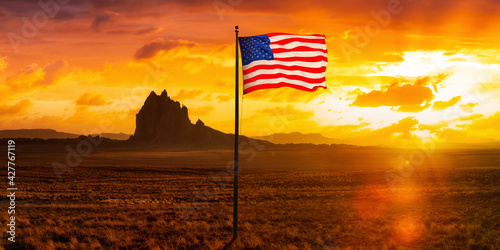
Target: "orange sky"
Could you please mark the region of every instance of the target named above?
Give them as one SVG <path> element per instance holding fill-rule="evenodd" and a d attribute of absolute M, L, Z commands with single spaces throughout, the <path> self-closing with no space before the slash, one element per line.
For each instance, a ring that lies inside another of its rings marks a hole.
<path fill-rule="evenodd" d="M 0 129 L 49 128 L 71 133 L 120 132 L 133 134 L 135 127 L 135 116 L 150 91 L 161 92 L 164 88 L 173 98 L 188 106 L 192 123 L 201 118 L 208 126 L 227 132 L 233 133 L 234 101 L 234 25 L 239 24 L 241 37 L 274 32 L 326 34 L 329 57 L 326 76 L 328 89 L 310 93 L 287 88 L 258 91 L 244 96 L 242 133 L 248 135 L 262 135 L 287 132 L 320 133 L 325 136 L 363 145 L 406 145 L 429 140 L 444 142 L 487 142 L 500 140 L 500 68 L 499 3 L 493 0 L 455 1 L 406 0 L 306 1 L 245 0 L 185 1 L 52 0 L 32 1 L 6 0 L 0 6 Z"/>

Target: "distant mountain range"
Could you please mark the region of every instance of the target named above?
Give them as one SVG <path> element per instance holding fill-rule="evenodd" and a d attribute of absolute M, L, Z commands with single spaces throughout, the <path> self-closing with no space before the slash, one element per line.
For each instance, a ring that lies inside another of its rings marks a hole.
<path fill-rule="evenodd" d="M 266 136 L 254 137 L 254 138 L 268 141 L 273 143 L 280 144 L 298 144 L 302 143 L 321 144 L 341 144 L 343 140 L 337 139 L 329 138 L 322 135 L 318 133 L 308 133 L 304 134 L 299 132 L 293 132 L 291 133 L 279 133 L 273 134 Z"/>
<path fill-rule="evenodd" d="M 32 138 L 47 139 L 70 139 L 77 138 L 82 135 L 77 134 L 61 132 L 51 129 L 19 129 L 17 130 L 0 130 L 0 138 L 29 138 L 34 139 Z M 131 135 L 123 133 L 104 133 L 99 135 L 110 139 L 119 140 L 128 140 Z M 91 135 L 95 136 L 98 134 L 93 134 Z"/>

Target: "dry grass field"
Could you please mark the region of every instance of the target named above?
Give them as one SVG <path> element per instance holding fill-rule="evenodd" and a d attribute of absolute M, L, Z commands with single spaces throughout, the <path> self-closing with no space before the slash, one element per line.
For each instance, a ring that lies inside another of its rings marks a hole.
<path fill-rule="evenodd" d="M 500 153 L 494 150 L 471 151 L 445 150 L 435 152 L 391 186 L 386 178 L 389 170 L 396 174 L 394 164 L 403 152 L 386 149 L 353 149 L 310 150 L 302 149 L 287 150 L 269 149 L 253 155 L 241 153 L 239 237 L 228 249 L 487 249 L 500 248 Z M 17 242 L 13 245 L 7 243 L 4 232 L 2 242 L 5 249 L 223 249 L 232 237 L 232 179 L 225 167 L 232 159 L 232 151 L 172 152 L 124 152 L 98 151 L 84 158 L 81 164 L 62 174 L 59 180 L 50 164 L 54 160 L 63 160 L 64 154 L 36 154 L 19 147 L 17 177 L 18 192 L 17 209 Z M 0 224 L 7 225 L 7 212 L 0 214 Z M 1 198 L 0 207 L 7 207 L 7 199 Z"/>

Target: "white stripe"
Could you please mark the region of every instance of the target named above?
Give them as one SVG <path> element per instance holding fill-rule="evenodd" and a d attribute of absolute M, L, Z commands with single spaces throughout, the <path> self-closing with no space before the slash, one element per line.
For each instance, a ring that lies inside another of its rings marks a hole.
<path fill-rule="evenodd" d="M 305 78 L 317 79 L 325 77 L 325 72 L 321 73 L 310 73 L 299 70 L 294 70 L 274 69 L 261 69 L 263 70 L 259 70 L 243 75 L 243 79 L 246 80 L 261 74 L 276 74 L 280 73 L 288 75 L 293 75 L 307 77 Z"/>
<path fill-rule="evenodd" d="M 305 35 L 276 35 L 278 36 L 269 37 L 271 43 L 274 42 L 286 39 L 295 38 L 312 39 L 325 39 L 325 37 L 323 36 Z"/>
<path fill-rule="evenodd" d="M 327 57 L 327 53 L 323 52 L 315 51 L 310 51 L 305 52 L 290 52 L 274 53 L 274 58 L 279 58 L 298 57 L 310 57 L 323 56 Z"/>
<path fill-rule="evenodd" d="M 265 60 L 256 60 L 247 65 L 243 65 L 243 70 L 246 70 L 259 65 L 274 65 L 293 66 L 297 66 L 311 68 L 318 68 L 327 66 L 327 62 L 326 61 L 312 62 L 292 61 L 285 61 Z"/>
<path fill-rule="evenodd" d="M 326 88 L 326 83 L 324 82 L 316 84 L 307 83 L 303 81 L 297 80 L 293 80 L 285 78 L 275 78 L 271 79 L 264 79 L 255 81 L 250 83 L 244 84 L 244 89 L 245 89 L 259 85 L 264 84 L 272 84 L 287 83 L 291 84 L 305 87 L 309 89 L 313 89 L 316 86 L 325 86 Z"/>
<path fill-rule="evenodd" d="M 321 49 L 326 50 L 326 46 L 325 44 L 315 43 L 296 42 L 292 42 L 285 45 L 274 44 L 270 44 L 270 48 L 273 49 L 292 49 L 301 46 L 303 46 L 316 49 Z"/>

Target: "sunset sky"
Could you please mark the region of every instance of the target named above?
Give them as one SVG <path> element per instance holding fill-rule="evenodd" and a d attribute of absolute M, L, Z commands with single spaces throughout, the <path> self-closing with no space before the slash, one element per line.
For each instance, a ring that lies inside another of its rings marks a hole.
<path fill-rule="evenodd" d="M 316 133 L 361 145 L 404 145 L 434 140 L 441 142 L 492 142 L 500 139 L 500 37 L 499 33 L 500 3 L 496 0 L 443 1 L 421 0 L 349 0 L 336 1 L 216 0 L 212 1 L 156 0 L 144 1 L 120 0 L 40 0 L 46 5 L 40 5 L 37 0 L 2 0 L 0 7 L 0 129 L 47 128 L 78 134 L 105 132 L 134 134 L 136 114 L 151 91 L 159 93 L 165 88 L 172 98 L 186 105 L 192 122 L 201 119 L 207 125 L 228 133 L 234 133 L 234 26 L 239 24 L 241 37 L 276 32 L 326 35 L 329 60 L 326 75 L 327 88 L 311 93 L 288 88 L 257 91 L 243 97 L 242 133 L 251 136 L 293 132 Z"/>

